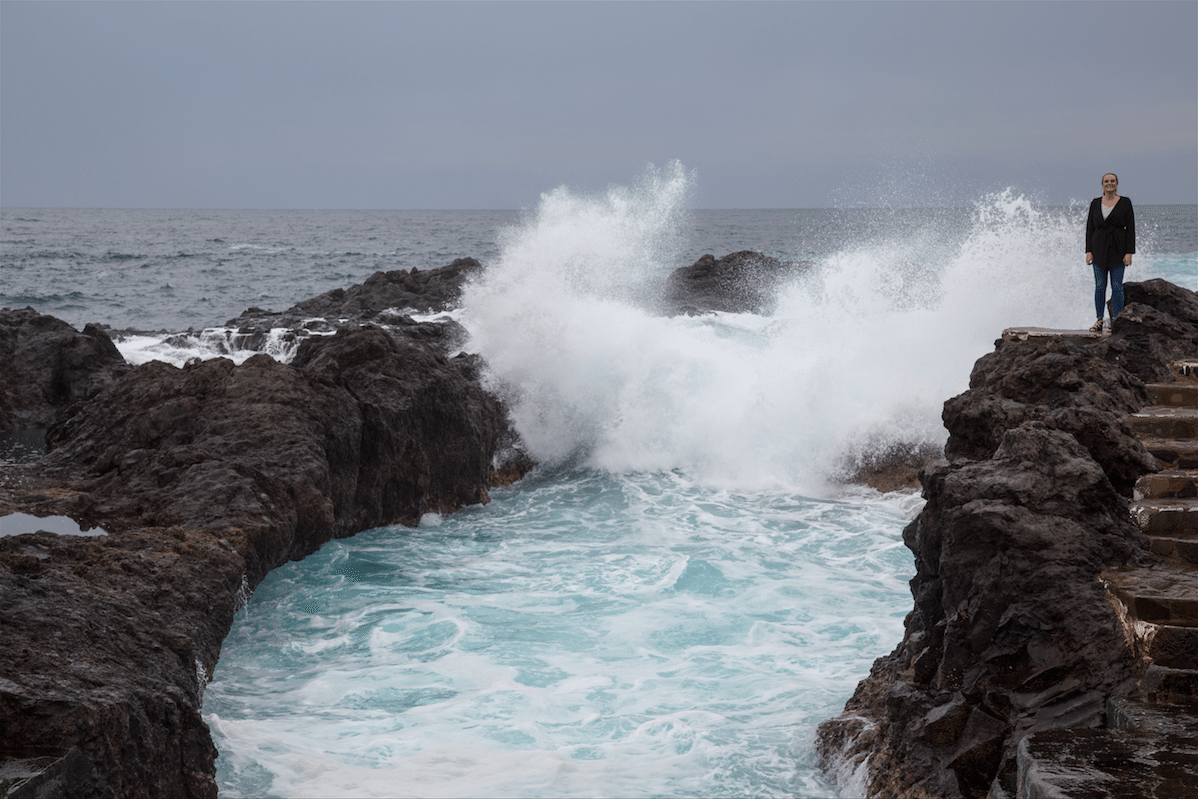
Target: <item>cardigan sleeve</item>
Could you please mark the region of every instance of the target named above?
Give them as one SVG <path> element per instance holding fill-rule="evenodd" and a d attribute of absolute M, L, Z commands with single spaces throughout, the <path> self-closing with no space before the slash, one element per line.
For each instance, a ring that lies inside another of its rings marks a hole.
<path fill-rule="evenodd" d="M 1126 200 L 1127 216 L 1124 252 L 1127 254 L 1133 254 L 1136 252 L 1135 239 L 1136 241 L 1135 231 L 1134 210 L 1130 198 L 1122 198 Z"/>
<path fill-rule="evenodd" d="M 1096 224 L 1095 214 L 1098 213 L 1097 206 L 1101 199 L 1096 199 L 1091 202 L 1087 219 L 1085 231 L 1085 252 L 1092 253 L 1094 248 L 1092 242 Z"/>

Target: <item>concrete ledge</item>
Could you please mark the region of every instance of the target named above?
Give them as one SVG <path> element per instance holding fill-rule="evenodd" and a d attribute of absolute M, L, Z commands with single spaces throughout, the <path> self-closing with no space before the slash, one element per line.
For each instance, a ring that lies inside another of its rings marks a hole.
<path fill-rule="evenodd" d="M 1035 343 L 1042 344 L 1054 339 L 1069 338 L 1097 340 L 1109 335 L 1109 332 L 1099 333 L 1093 333 L 1085 329 L 1056 329 L 1036 327 L 1011 327 L 1003 330 L 1002 339 L 1006 341 Z"/>

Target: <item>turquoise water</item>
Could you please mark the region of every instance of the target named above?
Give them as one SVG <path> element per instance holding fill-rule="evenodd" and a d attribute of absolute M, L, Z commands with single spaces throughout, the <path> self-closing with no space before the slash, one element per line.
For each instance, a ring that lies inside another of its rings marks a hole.
<path fill-rule="evenodd" d="M 912 565 L 900 532 L 919 507 L 918 497 L 844 488 L 839 481 L 867 456 L 897 444 L 943 443 L 942 402 L 966 389 L 973 364 L 1009 326 L 1088 327 L 1092 320 L 1092 274 L 1082 255 L 1085 206 L 1043 209 L 1013 190 L 983 197 L 965 209 L 687 210 L 692 178 L 669 167 L 597 196 L 554 189 L 532 212 L 344 211 L 174 211 L 1 209 L 0 305 L 32 306 L 72 323 L 192 333 L 124 336 L 117 346 L 131 363 L 228 355 L 225 321 L 253 304 L 278 311 L 321 292 L 362 282 L 377 269 L 428 269 L 471 255 L 487 266 L 453 315 L 470 333 L 465 349 L 480 354 L 539 470 L 483 507 L 335 542 L 268 575 L 234 625 L 208 688 L 203 709 L 218 748 L 221 796 L 821 796 L 858 794 L 859 785 L 830 786 L 815 764 L 812 734 L 820 720 L 838 714 L 858 682 L 901 638 Z M 655 315 L 652 288 L 679 266 L 745 249 L 815 264 L 801 278 L 778 288 L 775 313 L 666 318 Z M 1127 280 L 1161 277 L 1198 291 L 1198 207 L 1137 205 L 1138 252 Z"/>
<path fill-rule="evenodd" d="M 1151 277 L 1162 278 L 1192 291 L 1198 291 L 1198 253 L 1179 254 L 1171 253 L 1153 253 L 1137 262 L 1133 260 L 1133 266 L 1126 274 L 1126 280 L 1143 280 Z"/>
<path fill-rule="evenodd" d="M 219 750 L 218 779 L 224 796 L 855 796 L 859 784 L 830 785 L 816 765 L 812 736 L 819 721 L 838 714 L 858 682 L 901 638 L 913 566 L 900 534 L 921 503 L 916 496 L 845 488 L 838 481 L 866 456 L 897 444 L 942 443 L 941 404 L 966 388 L 973 363 L 1009 325 L 1079 328 L 1091 322 L 1092 276 L 1080 252 L 1082 209 L 1042 209 L 1008 191 L 963 212 L 730 212 L 718 218 L 719 255 L 746 246 L 776 254 L 801 253 L 816 265 L 778 293 L 775 313 L 657 317 L 642 291 L 684 259 L 678 253 L 716 230 L 687 233 L 686 177 L 666 171 L 651 173 L 640 188 L 582 197 L 563 189 L 546 195 L 539 210 L 502 231 L 483 277 L 466 289 L 456 318 L 470 331 L 466 349 L 481 354 L 527 448 L 542 467 L 523 483 L 495 493 L 491 505 L 424 521 L 417 530 L 384 529 L 334 543 L 269 575 L 227 640 L 203 706 Z M 1165 276 L 1187 286 L 1197 283 L 1192 206 L 1145 213 L 1143 245 L 1128 279 Z"/>
<path fill-rule="evenodd" d="M 834 796 L 816 767 L 811 740 L 818 721 L 836 714 L 872 661 L 901 637 L 913 562 L 899 535 L 919 500 L 862 491 L 834 502 L 780 492 L 735 492 L 706 489 L 678 474 L 609 475 L 591 471 L 537 472 L 522 486 L 497 492 L 491 504 L 444 518 L 427 517 L 417 529 L 385 528 L 329 544 L 303 562 L 280 567 L 259 587 L 229 639 L 205 698 L 205 714 L 222 755 L 218 762 L 222 796 Z"/>

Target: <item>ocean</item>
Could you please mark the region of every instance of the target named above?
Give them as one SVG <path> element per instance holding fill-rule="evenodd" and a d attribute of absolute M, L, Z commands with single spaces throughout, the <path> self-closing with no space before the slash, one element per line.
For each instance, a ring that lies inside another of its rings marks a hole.
<path fill-rule="evenodd" d="M 318 553 L 270 573 L 240 612 L 206 691 L 203 712 L 219 748 L 218 779 L 222 797 L 510 797 L 853 796 L 861 786 L 850 773 L 833 785 L 819 770 L 813 748 L 815 725 L 839 711 L 873 662 L 901 640 L 914 564 L 900 533 L 922 505 L 918 495 L 843 485 L 841 478 L 872 453 L 907 443 L 943 443 L 941 404 L 967 387 L 970 368 L 1008 325 L 1084 328 L 1092 321 L 1092 277 L 1081 255 L 1085 206 L 1043 207 L 1011 190 L 958 209 L 692 210 L 690 176 L 668 169 L 597 195 L 555 189 L 526 211 L 221 211 L 2 209 L 0 307 L 32 307 L 75 324 L 106 323 L 130 362 L 253 354 L 229 349 L 226 322 L 252 305 L 276 311 L 324 291 L 360 283 L 376 270 L 432 268 L 472 255 L 488 267 L 451 315 L 469 330 L 468 350 L 481 354 L 539 468 L 519 484 L 492 492 L 490 504 L 328 543 Z M 667 318 L 652 312 L 655 287 L 674 268 L 744 249 L 815 264 L 780 293 L 773 315 L 731 314 Z M 1137 205 L 1138 252 L 1127 280 L 1161 277 L 1198 291 L 1198 207 Z"/>

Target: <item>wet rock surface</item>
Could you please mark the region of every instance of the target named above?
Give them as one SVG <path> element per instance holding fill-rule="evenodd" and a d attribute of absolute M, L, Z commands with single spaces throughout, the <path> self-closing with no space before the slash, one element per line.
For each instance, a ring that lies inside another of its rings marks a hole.
<path fill-rule="evenodd" d="M 228 338 L 228 349 L 263 350 L 272 336 L 281 339 L 283 344 L 293 344 L 315 335 L 325 335 L 349 325 L 358 325 L 369 322 L 393 328 L 404 328 L 404 336 L 438 344 L 446 351 L 461 346 L 465 339 L 465 330 L 456 322 L 447 318 L 433 323 L 415 321 L 411 315 L 442 313 L 457 308 L 464 283 L 482 271 L 482 264 L 474 258 L 460 258 L 445 266 L 427 270 L 400 270 L 376 272 L 361 284 L 345 289 L 336 289 L 301 302 L 282 312 L 269 312 L 254 306 L 224 324 L 233 331 Z M 195 330 L 186 335 L 196 336 Z"/>
<path fill-rule="evenodd" d="M 839 717 L 821 724 L 817 746 L 829 773 L 867 762 L 867 783 L 871 796 L 977 797 L 1015 795 L 1025 775 L 1019 772 L 1019 748 L 1051 746 L 1045 732 L 1104 727 L 1110 700 L 1135 692 L 1143 667 L 1098 576 L 1107 569 L 1149 567 L 1160 562 L 1129 515 L 1128 500 L 1137 478 L 1160 468 L 1125 419 L 1150 401 L 1144 382 L 1169 378 L 1170 362 L 1198 352 L 1198 295 L 1161 281 L 1128 284 L 1129 305 L 1108 337 L 1052 337 L 1035 341 L 1003 340 L 973 368 L 969 391 L 945 403 L 944 420 L 950 434 L 944 459 L 926 466 L 920 476 L 927 505 L 903 536 L 915 556 L 914 607 L 907 618 L 905 638 L 890 655 L 880 658 Z"/>
<path fill-rule="evenodd" d="M 663 301 L 664 312 L 673 315 L 695 315 L 714 311 L 767 314 L 772 312 L 779 287 L 812 267 L 809 262 L 786 262 L 752 251 L 740 251 L 718 259 L 709 254 L 703 256 L 691 266 L 679 268 L 669 275 Z"/>
<path fill-rule="evenodd" d="M 200 713 L 203 691 L 238 608 L 272 567 L 312 552 L 328 539 L 387 524 L 415 525 L 426 512 L 444 513 L 488 499 L 488 489 L 518 480 L 532 465 L 520 452 L 500 401 L 482 388 L 478 357 L 451 353 L 446 334 L 423 324 L 380 327 L 358 317 L 330 335 L 307 337 L 289 365 L 258 354 L 238 366 L 226 359 L 191 362 L 181 369 L 159 362 L 69 374 L 71 405 L 9 392 L 13 417 L 47 422 L 50 453 L 35 462 L 11 466 L 0 484 L 0 517 L 15 510 L 40 516 L 61 515 L 107 530 L 107 535 L 85 537 L 37 533 L 0 537 L 0 777 L 1 785 L 76 797 L 215 797 L 215 749 Z M 19 318 L 20 346 L 51 353 L 80 346 L 80 335 L 58 320 Z M 40 326 L 49 342 L 30 343 L 30 324 Z M 32 370 L 30 381 L 39 386 L 53 380 Z M 46 358 L 51 371 L 65 361 Z"/>
<path fill-rule="evenodd" d="M 296 354 L 288 364 L 257 354 L 238 366 L 228 359 L 195 360 L 179 368 L 158 361 L 130 367 L 112 344 L 110 328 L 89 324 L 82 332 L 32 309 L 0 311 L 0 353 L 11 366 L 0 385 L 0 434 L 45 441 L 50 453 L 26 462 L 9 459 L 0 480 L 0 517 L 13 512 L 66 518 L 107 533 L 88 537 L 38 532 L 0 537 L 0 759 L 0 789 L 50 796 L 215 797 L 215 749 L 200 714 L 203 691 L 237 610 L 272 567 L 312 552 L 330 538 L 389 524 L 415 525 L 423 515 L 487 501 L 489 488 L 515 481 L 530 469 L 498 399 L 482 389 L 479 358 L 460 352 L 465 330 L 450 318 L 421 322 L 412 317 L 455 309 L 464 283 L 483 267 L 468 257 L 438 269 L 378 272 L 359 286 L 327 292 L 276 314 L 254 307 L 227 323 L 226 351 L 265 349 L 272 340 Z M 670 279 L 674 312 L 761 311 L 775 285 L 796 268 L 752 252 L 704 259 Z M 179 334 L 181 347 L 195 345 L 197 330 Z"/>

